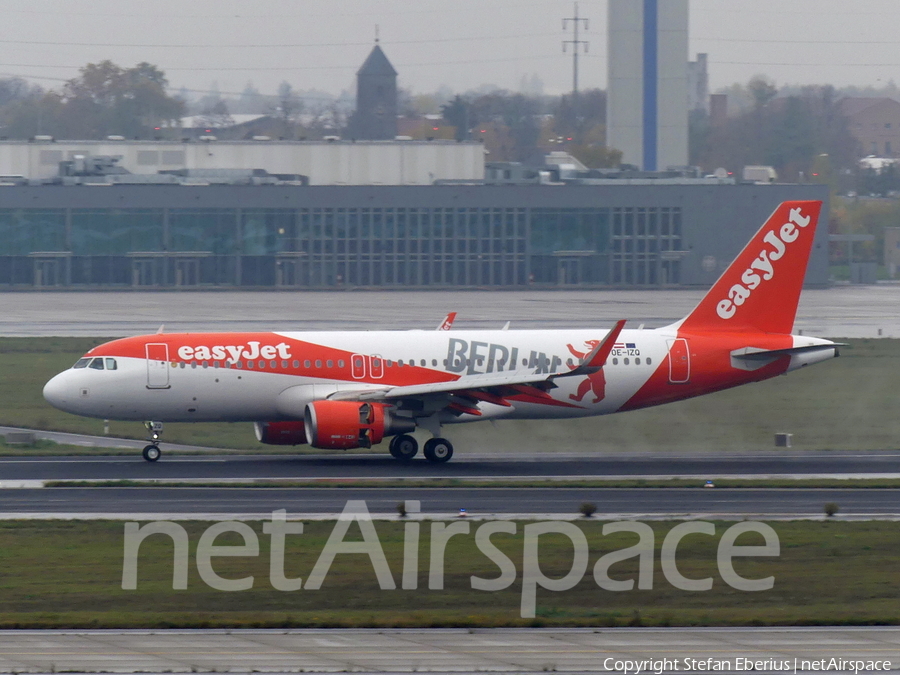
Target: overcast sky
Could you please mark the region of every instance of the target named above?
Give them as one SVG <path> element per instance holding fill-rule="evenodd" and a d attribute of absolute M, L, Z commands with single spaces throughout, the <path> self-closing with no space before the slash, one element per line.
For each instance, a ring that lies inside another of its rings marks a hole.
<path fill-rule="evenodd" d="M 537 75 L 547 93 L 561 93 L 572 88 L 571 49 L 563 55 L 561 41 L 572 38 L 571 28 L 564 34 L 561 20 L 574 14 L 571 0 L 194 0 L 0 0 L 0 75 L 18 75 L 52 88 L 77 75 L 80 65 L 107 59 L 127 67 L 144 60 L 163 68 L 173 86 L 205 91 L 215 82 L 221 92 L 241 92 L 249 80 L 264 93 L 274 93 L 280 81 L 288 81 L 297 89 L 318 89 L 334 93 L 355 88 L 355 72 L 372 47 L 377 23 L 383 48 L 398 71 L 400 85 L 419 93 L 433 92 L 443 85 L 459 92 L 489 84 L 518 91 L 523 79 Z M 755 74 L 765 74 L 780 84 L 882 85 L 892 79 L 900 82 L 900 0 L 690 0 L 690 52 L 708 52 L 712 89 L 746 81 Z M 579 0 L 579 15 L 589 18 L 589 29 L 578 36 L 590 43 L 580 67 L 580 87 L 606 87 L 606 0 Z"/>

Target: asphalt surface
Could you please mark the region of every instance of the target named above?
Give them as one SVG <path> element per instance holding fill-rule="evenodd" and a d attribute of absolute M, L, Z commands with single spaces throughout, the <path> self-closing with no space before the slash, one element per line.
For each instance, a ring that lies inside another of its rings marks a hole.
<path fill-rule="evenodd" d="M 273 510 L 285 509 L 291 514 L 336 515 L 343 510 L 348 500 L 364 500 L 371 514 L 396 514 L 396 505 L 403 500 L 420 500 L 423 515 L 441 517 L 456 516 L 462 507 L 473 517 L 497 515 L 517 516 L 522 514 L 576 516 L 582 503 L 591 502 L 597 505 L 597 517 L 742 517 L 790 518 L 822 516 L 825 503 L 838 503 L 841 517 L 900 517 L 900 489 L 770 489 L 636 488 L 632 489 L 588 488 L 339 488 L 335 487 L 309 488 L 136 487 L 132 488 L 26 488 L 0 490 L 0 517 L 12 517 L 16 514 L 56 514 L 69 517 L 88 514 L 116 517 L 202 517 L 206 515 L 268 518 Z"/>
<path fill-rule="evenodd" d="M 45 480 L 66 479 L 205 480 L 399 478 L 419 478 L 438 477 L 450 479 L 524 478 L 659 477 L 695 476 L 699 481 L 734 476 L 851 476 L 882 477 L 900 476 L 900 452 L 774 452 L 758 454 L 725 456 L 717 455 L 672 456 L 663 454 L 586 456 L 526 455 L 456 456 L 446 464 L 433 464 L 420 457 L 408 463 L 401 463 L 386 454 L 358 455 L 240 455 L 166 456 L 163 443 L 163 457 L 155 463 L 145 462 L 136 449 L 134 456 L 0 457 L 0 480 Z"/>
<path fill-rule="evenodd" d="M 286 672 L 327 673 L 342 672 L 391 674 L 400 672 L 457 673 L 625 672 L 625 661 L 630 661 L 630 674 L 635 672 L 635 661 L 652 660 L 658 667 L 645 663 L 641 673 L 744 672 L 766 673 L 853 672 L 854 667 L 826 668 L 829 660 L 877 662 L 882 672 L 900 666 L 900 629 L 894 627 L 776 628 L 402 629 L 249 630 L 3 631 L 0 635 L 0 672 L 162 673 L 183 672 Z"/>
<path fill-rule="evenodd" d="M 153 333 L 164 323 L 166 332 L 317 330 L 434 329 L 449 311 L 459 311 L 455 328 L 500 328 L 507 320 L 517 329 L 607 326 L 620 319 L 627 319 L 631 328 L 643 323 L 649 328 L 665 325 L 686 316 L 708 289 L 627 290 L 593 289 L 589 290 L 546 290 L 330 291 L 250 291 L 139 292 L 135 291 L 92 292 L 86 291 L 4 293 L 0 336 L 121 336 Z M 801 297 L 794 331 L 822 337 L 900 337 L 900 284 L 882 284 L 870 286 L 837 286 L 827 289 L 806 289 Z"/>

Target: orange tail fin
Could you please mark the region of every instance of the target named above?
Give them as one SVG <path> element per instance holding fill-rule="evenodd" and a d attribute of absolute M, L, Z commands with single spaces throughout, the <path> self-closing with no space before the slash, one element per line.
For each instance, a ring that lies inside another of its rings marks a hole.
<path fill-rule="evenodd" d="M 815 234 L 822 203 L 818 201 L 789 201 L 781 204 L 717 281 L 695 309 L 681 323 L 678 329 L 686 332 L 713 330 L 753 330 L 771 333 L 789 334 L 792 330 Z"/>

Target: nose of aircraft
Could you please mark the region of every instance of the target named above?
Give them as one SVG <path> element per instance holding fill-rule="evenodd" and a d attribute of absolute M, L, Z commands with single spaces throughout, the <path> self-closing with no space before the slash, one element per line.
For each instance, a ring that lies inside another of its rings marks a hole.
<path fill-rule="evenodd" d="M 43 395 L 46 401 L 56 408 L 63 410 L 69 410 L 74 393 L 69 382 L 68 371 L 64 371 L 50 379 L 45 385 L 43 389 Z"/>

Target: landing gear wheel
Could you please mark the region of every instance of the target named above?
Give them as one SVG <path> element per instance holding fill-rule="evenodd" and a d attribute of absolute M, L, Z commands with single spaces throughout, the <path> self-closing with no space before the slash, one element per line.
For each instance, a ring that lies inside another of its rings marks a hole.
<path fill-rule="evenodd" d="M 423 451 L 425 457 L 428 461 L 436 463 L 444 463 L 450 460 L 453 454 L 453 446 L 448 440 L 436 437 L 429 440 L 425 443 Z"/>
<path fill-rule="evenodd" d="M 402 434 L 394 437 L 390 442 L 389 447 L 391 455 L 395 458 L 401 461 L 410 461 L 418 452 L 418 442 L 413 436 L 406 434 Z"/>
<path fill-rule="evenodd" d="M 150 462 L 154 462 L 158 460 L 161 454 L 161 452 L 158 446 L 153 444 L 151 444 L 146 446 L 143 450 L 143 456 L 146 461 Z"/>

